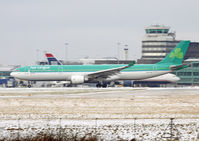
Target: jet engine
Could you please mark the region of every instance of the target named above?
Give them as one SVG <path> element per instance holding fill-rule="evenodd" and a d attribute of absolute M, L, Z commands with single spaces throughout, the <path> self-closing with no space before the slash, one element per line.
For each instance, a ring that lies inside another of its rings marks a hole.
<path fill-rule="evenodd" d="M 71 83 L 74 84 L 79 84 L 84 83 L 85 80 L 84 76 L 78 75 L 73 75 L 75 76 L 71 76 Z"/>

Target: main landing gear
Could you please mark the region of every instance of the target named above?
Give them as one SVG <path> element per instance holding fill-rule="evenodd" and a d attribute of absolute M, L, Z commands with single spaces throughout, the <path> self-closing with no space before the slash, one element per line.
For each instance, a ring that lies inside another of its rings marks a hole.
<path fill-rule="evenodd" d="M 102 83 L 98 82 L 96 85 L 97 88 L 106 88 L 107 87 L 107 83 L 105 82 L 100 82 Z"/>
<path fill-rule="evenodd" d="M 28 83 L 27 87 L 30 88 L 31 88 L 31 82 L 29 80 Z"/>

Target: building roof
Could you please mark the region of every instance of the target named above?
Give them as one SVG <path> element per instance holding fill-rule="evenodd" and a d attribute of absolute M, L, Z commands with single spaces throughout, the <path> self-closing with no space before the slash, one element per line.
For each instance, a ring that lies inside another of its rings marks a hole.
<path fill-rule="evenodd" d="M 190 58 L 188 59 L 184 60 L 187 62 L 199 62 L 199 58 Z"/>
<path fill-rule="evenodd" d="M 0 69 L 1 73 L 2 71 L 6 72 L 7 71 L 11 71 L 16 68 L 20 66 L 4 66 L 0 65 Z"/>
<path fill-rule="evenodd" d="M 161 25 L 157 25 L 159 24 L 155 25 L 151 25 L 147 27 L 144 28 L 146 29 L 170 29 L 170 27 L 169 26 Z"/>

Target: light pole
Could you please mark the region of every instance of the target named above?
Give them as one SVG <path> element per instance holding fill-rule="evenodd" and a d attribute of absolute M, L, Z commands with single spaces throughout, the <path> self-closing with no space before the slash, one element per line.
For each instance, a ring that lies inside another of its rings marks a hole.
<path fill-rule="evenodd" d="M 65 43 L 65 62 L 67 59 L 68 55 L 67 52 L 68 54 L 67 48 L 68 50 L 68 43 Z"/>
<path fill-rule="evenodd" d="M 124 51 L 124 59 L 127 60 L 128 60 L 128 45 L 127 44 L 123 45 L 125 46 Z"/>

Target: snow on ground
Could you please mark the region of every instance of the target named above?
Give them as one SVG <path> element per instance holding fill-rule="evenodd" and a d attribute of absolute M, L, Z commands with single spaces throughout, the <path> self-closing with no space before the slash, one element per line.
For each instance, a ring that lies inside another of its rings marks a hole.
<path fill-rule="evenodd" d="M 96 135 L 99 139 L 104 140 L 116 140 L 120 139 L 127 140 L 135 139 L 145 141 L 164 140 L 164 137 L 170 133 L 170 128 L 167 128 L 170 122 L 170 119 L 131 119 L 119 120 L 121 119 L 113 120 L 114 119 L 108 120 L 101 119 L 93 120 L 70 120 L 60 119 L 32 120 L 20 119 L 18 120 L 0 120 L 0 140 L 5 139 L 11 140 L 14 139 L 21 139 L 29 137 L 33 137 L 38 135 L 42 133 L 45 133 L 53 135 L 65 136 L 67 137 L 72 136 L 76 136 L 80 138 L 88 135 L 92 135 L 92 136 Z M 174 137 L 178 137 L 182 141 L 188 140 L 190 141 L 194 141 L 197 139 L 199 132 L 199 119 L 174 119 L 173 131 Z"/>
<path fill-rule="evenodd" d="M 30 136 L 35 136 L 42 132 L 49 133 L 66 135 L 82 137 L 88 135 L 96 135 L 100 138 L 106 140 L 126 139 L 129 140 L 135 137 L 140 140 L 153 141 L 157 138 L 162 138 L 164 131 L 170 122 L 169 119 L 174 118 L 174 123 L 176 124 L 175 135 L 177 135 L 177 129 L 179 133 L 180 140 L 196 140 L 199 133 L 199 87 L 191 87 L 189 88 L 110 88 L 106 89 L 86 88 L 12 88 L 10 89 L 0 88 L 0 140 L 4 138 L 16 138 Z"/>

